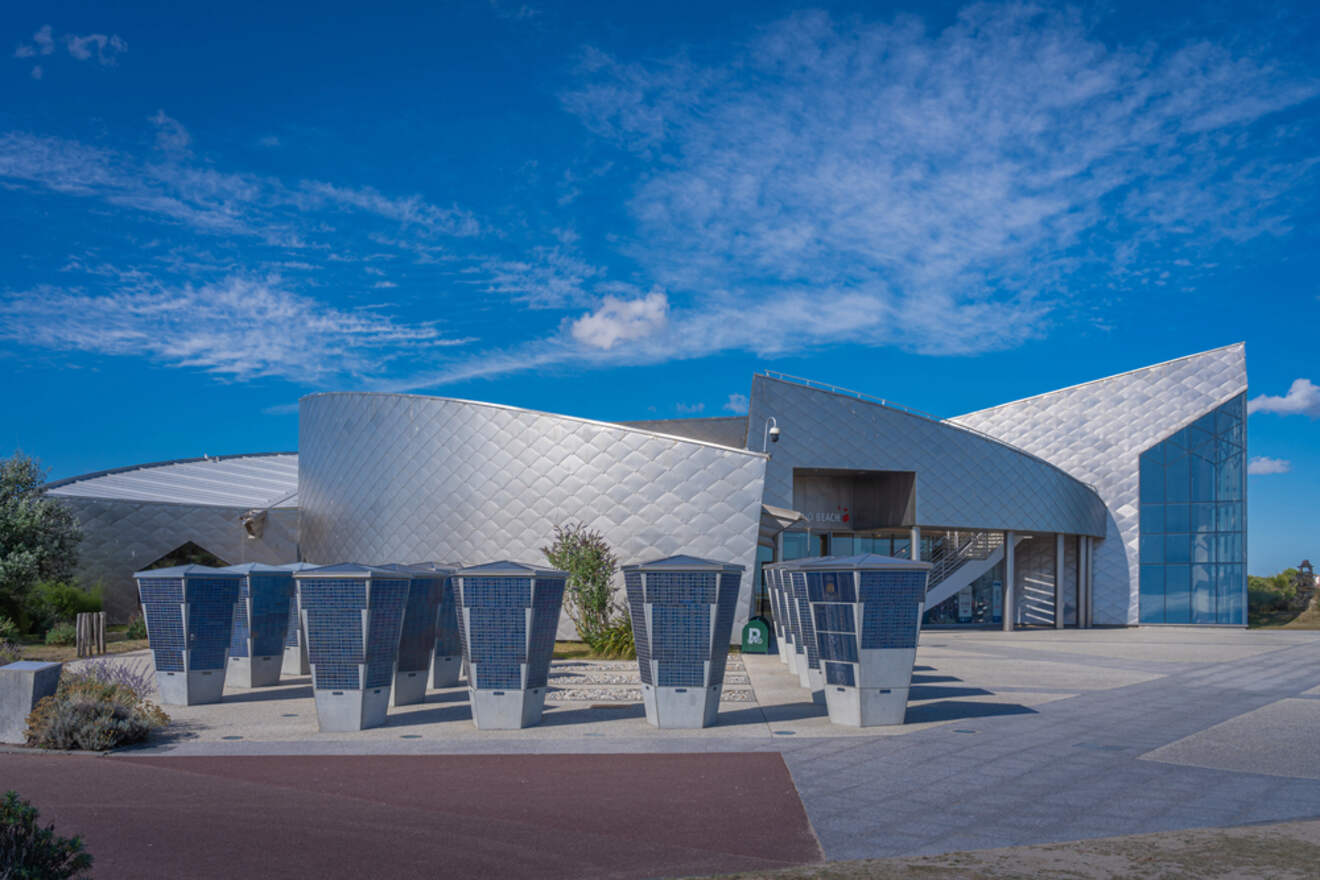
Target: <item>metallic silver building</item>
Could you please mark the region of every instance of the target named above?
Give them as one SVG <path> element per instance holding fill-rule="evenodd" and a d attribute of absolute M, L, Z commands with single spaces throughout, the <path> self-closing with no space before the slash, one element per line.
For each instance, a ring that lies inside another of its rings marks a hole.
<path fill-rule="evenodd" d="M 753 377 L 747 417 L 606 423 L 486 403 L 404 394 L 328 393 L 302 398 L 299 456 L 251 456 L 189 466 L 262 463 L 284 469 L 284 482 L 256 489 L 251 473 L 228 476 L 242 492 L 213 485 L 138 497 L 106 480 L 121 473 L 149 481 L 184 463 L 67 480 L 50 488 L 73 502 L 87 533 L 85 568 L 112 592 L 111 610 L 122 618 L 133 597 L 128 573 L 187 539 L 229 561 L 314 562 L 539 559 L 556 525 L 578 520 L 603 533 L 624 562 L 680 554 L 731 560 L 756 573 L 758 563 L 812 556 L 875 553 L 931 561 L 926 625 L 1245 624 L 1245 355 L 1238 344 L 950 419 L 935 418 L 866 395 L 770 372 Z M 739 625 L 759 604 L 759 575 L 745 580 L 737 617 Z M 143 548 L 140 530 L 165 533 Z M 258 522 L 264 530 L 258 538 L 244 536 Z"/>

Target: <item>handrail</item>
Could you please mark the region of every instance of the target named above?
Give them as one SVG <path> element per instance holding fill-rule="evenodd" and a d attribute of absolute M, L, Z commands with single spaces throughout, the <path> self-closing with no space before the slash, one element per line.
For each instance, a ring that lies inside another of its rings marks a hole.
<path fill-rule="evenodd" d="M 903 412 L 913 416 L 961 430 L 1008 448 L 1043 464 L 1092 490 L 1098 495 L 1098 490 L 1094 484 L 1081 480 L 1057 465 L 1016 445 L 975 428 L 949 419 L 940 418 L 929 413 L 862 392 L 823 382 L 770 370 L 761 370 L 762 375 L 774 379 L 843 396 L 850 396 L 865 402 L 876 404 Z"/>

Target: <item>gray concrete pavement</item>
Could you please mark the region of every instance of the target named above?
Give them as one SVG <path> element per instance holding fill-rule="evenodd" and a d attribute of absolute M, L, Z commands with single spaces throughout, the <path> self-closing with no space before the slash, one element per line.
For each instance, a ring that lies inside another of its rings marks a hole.
<path fill-rule="evenodd" d="M 782 752 L 827 859 L 846 859 L 920 854 L 1320 816 L 1320 780 L 1314 778 L 1314 696 L 1320 692 L 1320 632 L 1167 629 L 1014 632 L 923 632 L 908 721 L 902 728 L 863 730 L 836 728 L 773 656 L 744 658 L 756 703 L 723 703 L 719 726 L 702 731 L 658 731 L 645 724 L 640 705 L 618 709 L 567 703 L 547 713 L 544 725 L 524 731 L 475 731 L 460 691 L 432 692 L 424 705 L 392 711 L 389 726 L 355 735 L 318 735 L 307 681 L 247 694 L 227 692 L 223 705 L 171 709 L 183 734 L 145 751 L 173 755 Z"/>

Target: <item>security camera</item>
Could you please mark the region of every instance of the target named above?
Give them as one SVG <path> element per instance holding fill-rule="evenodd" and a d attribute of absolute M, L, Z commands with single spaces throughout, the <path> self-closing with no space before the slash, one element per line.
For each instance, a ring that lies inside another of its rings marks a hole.
<path fill-rule="evenodd" d="M 769 428 L 769 438 L 772 443 L 777 443 L 780 438 L 780 428 L 777 426 L 773 426 Z"/>

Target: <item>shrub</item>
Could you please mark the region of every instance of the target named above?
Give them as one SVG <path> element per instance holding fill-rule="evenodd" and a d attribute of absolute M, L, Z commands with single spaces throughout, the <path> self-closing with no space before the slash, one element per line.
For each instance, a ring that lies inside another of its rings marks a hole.
<path fill-rule="evenodd" d="M 574 622 L 580 637 L 599 655 L 603 650 L 618 651 L 624 637 L 620 627 L 627 629 L 627 639 L 631 642 L 631 627 L 621 605 L 616 601 L 612 587 L 612 579 L 618 560 L 601 534 L 588 529 L 584 523 L 571 523 L 554 529 L 554 541 L 550 547 L 543 547 L 542 551 L 551 564 L 568 573 L 564 602 L 565 609 Z"/>
<path fill-rule="evenodd" d="M 131 640 L 143 640 L 148 638 L 147 630 L 144 617 L 140 614 L 131 618 L 127 626 L 125 633 L 125 638 Z"/>
<path fill-rule="evenodd" d="M 76 672 L 71 673 L 74 677 L 89 679 L 103 684 L 116 685 L 127 689 L 143 700 L 152 693 L 155 687 L 154 672 L 152 664 L 148 661 L 136 662 L 125 659 L 116 660 L 105 657 L 99 657 L 80 664 Z"/>
<path fill-rule="evenodd" d="M 594 643 L 590 643 L 593 654 L 600 657 L 623 659 L 634 659 L 636 655 L 636 649 L 632 627 L 628 617 L 617 621 L 609 628 L 597 634 Z"/>
<path fill-rule="evenodd" d="M 152 732 L 168 723 L 168 716 L 133 688 L 121 683 L 104 681 L 84 673 L 73 673 L 62 680 L 55 695 L 41 700 L 27 719 L 26 741 L 28 745 L 46 749 L 102 751 L 142 741 Z"/>
<path fill-rule="evenodd" d="M 0 615 L 0 641 L 17 641 L 20 635 L 18 626 L 10 618 Z"/>
<path fill-rule="evenodd" d="M 18 644 L 7 640 L 0 640 L 0 667 L 21 660 L 22 653 Z"/>
<path fill-rule="evenodd" d="M 102 607 L 101 590 L 97 588 L 85 590 L 63 581 L 42 581 L 32 588 L 27 597 L 26 609 L 31 625 L 36 632 L 44 632 L 61 622 L 72 622 L 79 613 L 101 611 Z"/>
<path fill-rule="evenodd" d="M 42 829 L 38 824 L 38 811 L 29 802 L 20 799 L 15 791 L 9 790 L 0 801 L 0 871 L 0 875 L 8 880 L 63 880 L 74 877 L 90 868 L 93 861 L 92 856 L 85 851 L 80 837 L 66 838 L 55 835 L 53 824 Z"/>
<path fill-rule="evenodd" d="M 67 646 L 76 644 L 76 630 L 75 625 L 67 621 L 54 624 L 46 634 L 44 643 L 50 646 Z"/>

